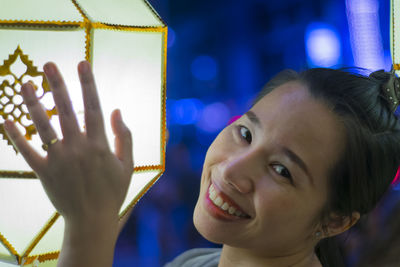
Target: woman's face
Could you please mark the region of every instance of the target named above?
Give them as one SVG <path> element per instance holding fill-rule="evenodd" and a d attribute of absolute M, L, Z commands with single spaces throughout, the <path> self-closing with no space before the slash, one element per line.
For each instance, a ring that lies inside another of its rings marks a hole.
<path fill-rule="evenodd" d="M 194 213 L 194 223 L 199 232 L 210 241 L 236 247 L 247 248 L 254 252 L 277 254 L 282 253 L 295 252 L 305 247 L 316 245 L 314 235 L 316 231 L 315 222 L 327 200 L 327 183 L 329 170 L 339 158 L 344 147 L 344 128 L 337 117 L 320 101 L 313 98 L 306 87 L 297 82 L 289 82 L 277 88 L 263 98 L 248 112 L 221 132 L 209 148 L 204 163 L 199 197 Z"/>

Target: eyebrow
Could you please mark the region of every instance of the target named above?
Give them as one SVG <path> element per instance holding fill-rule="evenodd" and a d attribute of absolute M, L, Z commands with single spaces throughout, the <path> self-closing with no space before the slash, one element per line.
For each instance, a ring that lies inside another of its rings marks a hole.
<path fill-rule="evenodd" d="M 301 158 L 291 150 L 289 148 L 282 146 L 281 149 L 286 156 L 293 162 L 297 164 L 306 174 L 309 179 L 310 184 L 313 185 L 314 185 L 314 180 L 307 167 L 307 166 Z"/>
<path fill-rule="evenodd" d="M 261 123 L 259 119 L 255 113 L 252 111 L 250 110 L 245 113 L 245 114 L 251 122 L 253 122 L 256 126 L 261 128 Z"/>
<path fill-rule="evenodd" d="M 304 162 L 298 155 L 288 148 L 284 146 L 279 147 L 283 153 L 293 162 L 297 164 L 306 174 L 309 179 L 309 181 L 313 186 L 314 184 L 314 180 L 305 163 Z M 259 128 L 263 128 L 259 118 L 257 116 L 253 111 L 249 111 L 245 113 L 246 117 Z"/>

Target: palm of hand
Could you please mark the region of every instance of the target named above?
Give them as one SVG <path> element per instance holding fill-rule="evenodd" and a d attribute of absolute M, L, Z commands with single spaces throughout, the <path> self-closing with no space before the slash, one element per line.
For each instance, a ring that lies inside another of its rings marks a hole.
<path fill-rule="evenodd" d="M 133 170 L 132 143 L 131 135 L 129 130 L 122 121 L 119 109 L 113 112 L 111 120 L 112 128 L 115 135 L 115 155 L 110 149 L 106 138 L 100 103 L 98 98 L 93 75 L 87 62 L 81 62 L 78 67 L 84 100 L 86 132 L 81 132 L 64 83 L 60 74 L 53 63 L 46 64 L 44 70 L 51 87 L 59 116 L 63 139 L 53 144 L 51 143 L 58 137 L 50 124 L 46 114 L 37 99 L 33 86 L 29 83 L 22 86 L 22 94 L 33 121 L 44 144 L 49 144 L 47 157 L 40 156 L 29 144 L 11 121 L 6 121 L 4 125 L 8 135 L 33 170 L 37 173 L 50 200 L 66 221 L 82 223 L 106 219 L 114 220 L 118 219 L 118 212 L 124 200 Z"/>

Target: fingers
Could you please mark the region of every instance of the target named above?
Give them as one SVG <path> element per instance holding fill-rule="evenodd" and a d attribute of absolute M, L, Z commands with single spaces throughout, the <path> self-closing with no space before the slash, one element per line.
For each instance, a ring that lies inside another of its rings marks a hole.
<path fill-rule="evenodd" d="M 43 162 L 43 158 L 30 146 L 25 138 L 20 132 L 16 126 L 13 122 L 7 120 L 4 124 L 4 129 L 6 130 L 7 134 L 15 146 L 22 155 L 33 170 L 36 171 L 41 169 L 40 166 L 41 166 Z"/>
<path fill-rule="evenodd" d="M 46 76 L 52 90 L 53 96 L 57 109 L 59 116 L 61 128 L 63 133 L 64 139 L 67 142 L 75 137 L 80 134 L 80 130 L 77 121 L 64 81 L 55 64 L 50 62 L 50 63 L 45 64 L 44 69 Z"/>
<path fill-rule="evenodd" d="M 82 91 L 85 110 L 85 120 L 87 137 L 89 138 L 96 139 L 101 142 L 108 146 L 104 128 L 104 122 L 101 109 L 100 102 L 98 95 L 93 74 L 91 70 L 90 65 L 87 61 L 82 61 L 78 66 L 78 70 Z"/>
<path fill-rule="evenodd" d="M 22 86 L 22 94 L 25 103 L 28 109 L 32 119 L 43 143 L 47 144 L 53 139 L 57 138 L 57 135 L 52 127 L 50 123 L 47 115 L 42 106 L 39 102 L 36 96 L 34 87 L 31 83 L 27 83 Z"/>
<path fill-rule="evenodd" d="M 133 171 L 134 164 L 132 146 L 132 138 L 130 130 L 125 125 L 122 120 L 121 114 L 119 110 L 114 110 L 111 116 L 111 123 L 113 131 L 115 135 L 115 153 L 118 158 L 122 161 L 124 166 L 126 170 Z"/>

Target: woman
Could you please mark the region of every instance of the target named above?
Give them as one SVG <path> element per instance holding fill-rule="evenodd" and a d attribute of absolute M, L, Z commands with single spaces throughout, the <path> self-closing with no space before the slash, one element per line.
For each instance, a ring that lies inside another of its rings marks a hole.
<path fill-rule="evenodd" d="M 340 266 L 331 241 L 333 237 L 347 230 L 374 207 L 390 185 L 400 161 L 400 139 L 398 119 L 391 113 L 398 100 L 393 100 L 398 83 L 392 74 L 376 72 L 368 78 L 330 69 L 311 69 L 300 74 L 285 70 L 269 82 L 250 111 L 222 131 L 208 150 L 203 169 L 200 193 L 194 214 L 194 223 L 199 232 L 210 241 L 223 244 L 223 251 L 193 250 L 185 253 L 167 266 L 269 266 Z M 81 62 L 78 67 L 85 106 L 86 133 L 80 132 L 64 83 L 55 65 L 51 63 L 45 65 L 44 70 L 53 91 L 64 139 L 59 141 L 35 95 L 32 84 L 25 84 L 22 89 L 23 97 L 43 142 L 48 149 L 48 157 L 42 158 L 27 143 L 12 122 L 5 122 L 5 129 L 16 146 L 35 172 L 39 175 L 47 194 L 65 220 L 65 234 L 58 266 L 111 266 L 114 246 L 118 235 L 118 212 L 124 198 L 133 168 L 130 133 L 124 124 L 119 111 L 112 112 L 111 122 L 115 137 L 115 155 L 110 150 L 105 137 L 103 120 L 92 74 L 88 62 Z M 387 88 L 392 95 L 386 97 Z"/>

